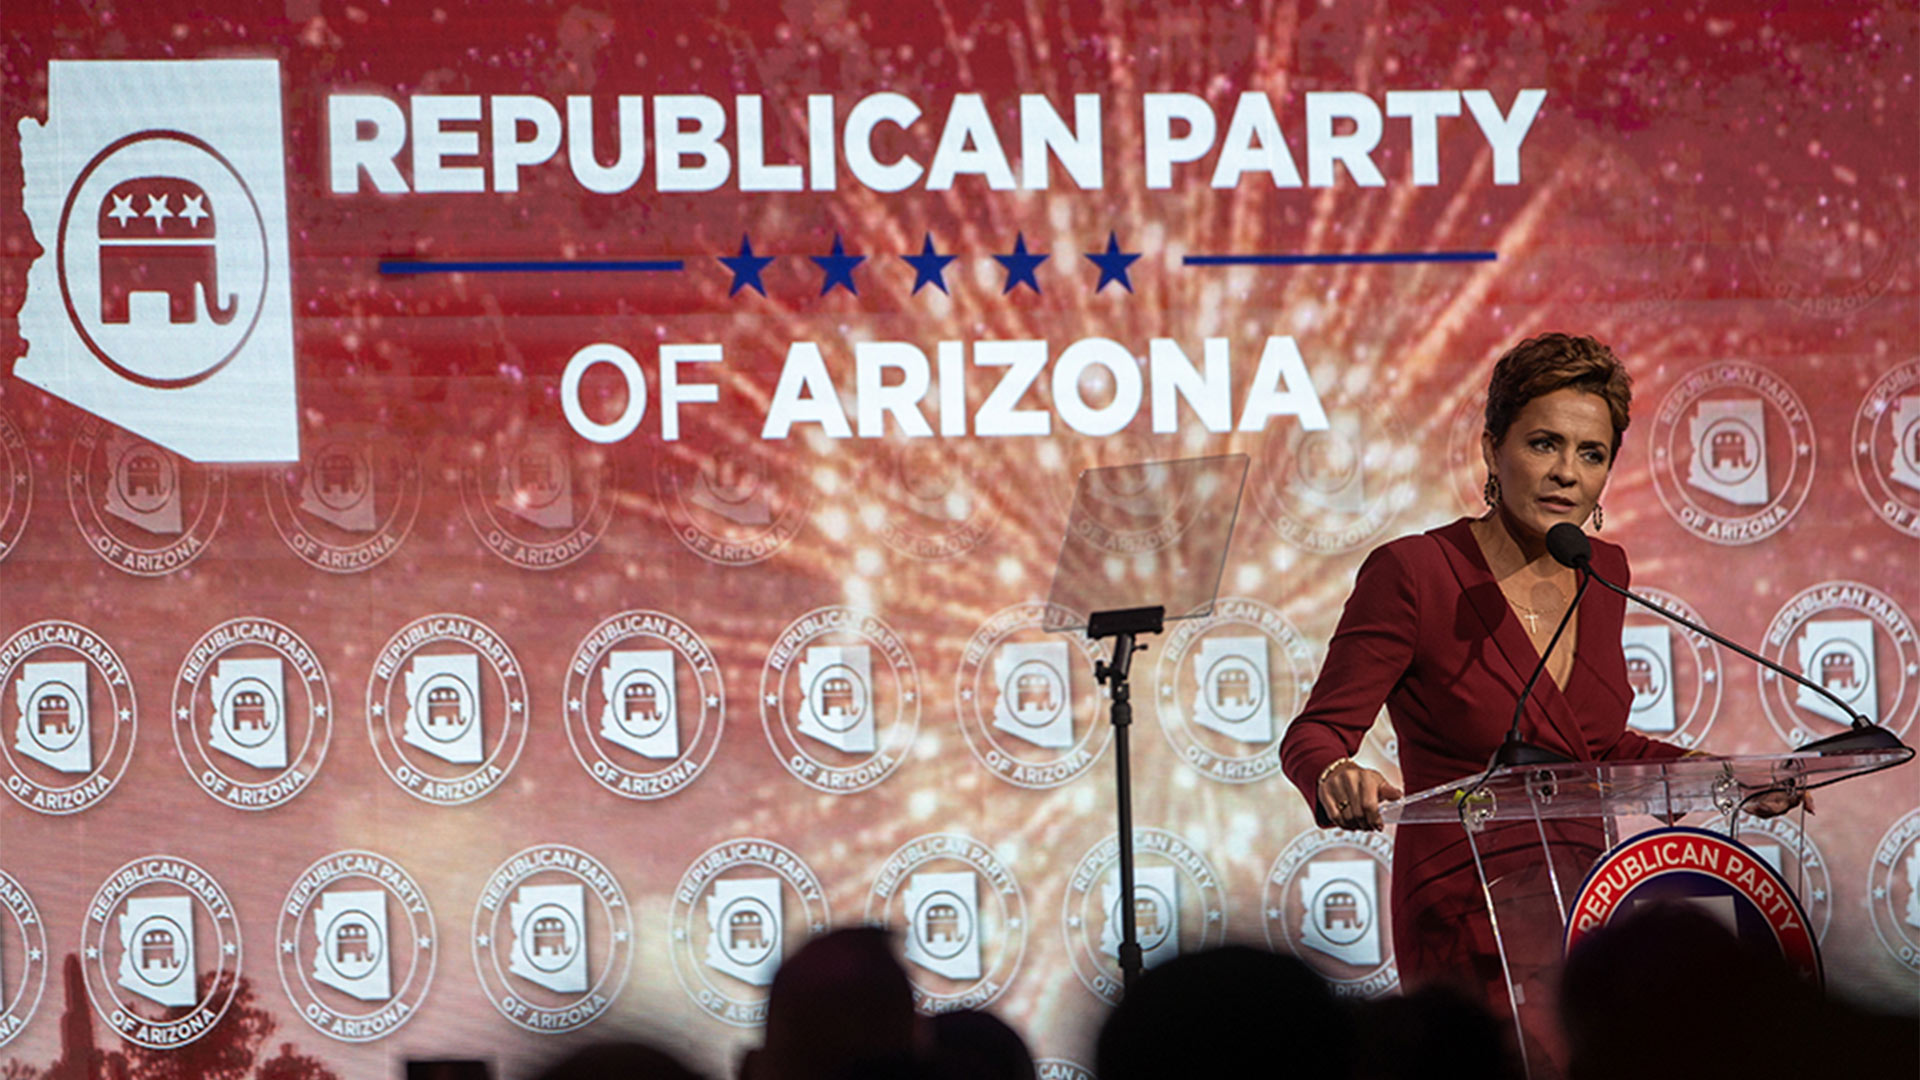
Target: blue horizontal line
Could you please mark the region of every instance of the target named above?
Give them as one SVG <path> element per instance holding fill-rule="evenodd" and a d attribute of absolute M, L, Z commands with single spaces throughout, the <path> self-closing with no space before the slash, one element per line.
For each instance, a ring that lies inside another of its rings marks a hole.
<path fill-rule="evenodd" d="M 1183 264 L 1193 266 L 1266 266 L 1488 262 L 1498 259 L 1495 251 L 1440 251 L 1435 252 L 1410 252 L 1323 254 L 1190 255 L 1183 258 Z"/>
<path fill-rule="evenodd" d="M 408 260 L 380 260 L 379 269 L 382 274 L 397 275 L 414 275 L 440 273 L 527 273 L 550 272 L 678 272 L 684 270 L 684 260 L 545 261 L 501 261 L 435 262 Z"/>

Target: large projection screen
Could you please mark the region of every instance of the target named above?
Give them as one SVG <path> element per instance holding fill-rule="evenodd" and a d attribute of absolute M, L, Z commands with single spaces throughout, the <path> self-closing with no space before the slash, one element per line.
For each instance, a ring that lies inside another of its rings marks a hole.
<path fill-rule="evenodd" d="M 86 1055 L 122 1056 L 137 1076 L 394 1076 L 404 1058 L 484 1055 L 509 1076 L 584 1040 L 637 1033 L 721 1073 L 757 1038 L 772 968 L 820 928 L 872 921 L 895 928 L 924 1011 L 983 1005 L 1014 1021 L 1055 1076 L 1078 1076 L 1118 979 L 1112 734 L 1092 669 L 1105 647 L 1041 628 L 1076 476 L 1089 467 L 1244 452 L 1247 488 L 1213 616 L 1172 625 L 1135 664 L 1134 795 L 1147 962 L 1233 940 L 1294 953 L 1355 998 L 1398 992 L 1385 889 L 1392 837 L 1317 830 L 1273 752 L 1313 683 L 1358 564 L 1378 543 L 1482 512 L 1481 411 L 1491 361 L 1523 337 L 1560 329 L 1609 342 L 1635 376 L 1633 420 L 1606 493 L 1603 538 L 1627 548 L 1636 588 L 1820 681 L 1908 740 L 1920 706 L 1920 307 L 1920 20 L 1911 3 L 1117 3 L 126 2 L 55 0 L 0 18 L 0 1068 L 21 1077 Z M 1908 767 L 1821 792 L 1816 817 L 1751 824 L 1745 838 L 1802 889 L 1834 989 L 1887 1010 L 1920 1013 L 1920 772 Z M 1639 730 L 1714 754 L 1777 752 L 1842 729 L 1831 710 L 1682 631 L 1635 612 L 1624 630 Z M 1180 527 L 1120 482 L 1092 519 L 1117 563 L 1151 557 Z M 1399 775 L 1383 715 L 1360 760 Z"/>

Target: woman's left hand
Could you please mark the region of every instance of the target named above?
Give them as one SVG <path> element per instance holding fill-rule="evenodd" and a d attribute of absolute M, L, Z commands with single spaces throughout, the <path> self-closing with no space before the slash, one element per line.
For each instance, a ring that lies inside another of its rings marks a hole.
<path fill-rule="evenodd" d="M 1811 793 L 1795 787 L 1784 787 L 1771 789 L 1746 801 L 1743 809 L 1754 817 L 1764 819 L 1781 815 L 1803 804 L 1807 813 L 1814 813 L 1815 808 Z"/>

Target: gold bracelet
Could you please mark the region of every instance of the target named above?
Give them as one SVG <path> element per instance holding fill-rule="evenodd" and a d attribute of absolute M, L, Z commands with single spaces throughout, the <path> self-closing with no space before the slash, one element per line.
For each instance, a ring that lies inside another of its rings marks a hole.
<path fill-rule="evenodd" d="M 1323 785 L 1335 769 L 1344 764 L 1359 764 L 1350 757 L 1341 757 L 1324 768 L 1316 783 L 1316 790 Z"/>

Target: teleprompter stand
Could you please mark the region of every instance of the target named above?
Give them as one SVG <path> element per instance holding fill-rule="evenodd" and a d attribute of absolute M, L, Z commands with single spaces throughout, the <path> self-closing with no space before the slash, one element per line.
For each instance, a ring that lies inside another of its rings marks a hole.
<path fill-rule="evenodd" d="M 1112 639 L 1111 655 L 1095 665 L 1096 678 L 1107 686 L 1114 737 L 1119 889 L 1108 918 L 1117 917 L 1121 928 L 1117 956 L 1123 986 L 1130 986 L 1145 966 L 1136 923 L 1130 748 L 1132 713 L 1129 677 L 1134 654 L 1147 648 L 1138 638 L 1163 631 L 1165 621 L 1211 615 L 1247 469 L 1246 455 L 1223 456 L 1090 469 L 1080 475 L 1046 613 L 1045 628 L 1051 631 L 1078 631 L 1094 641 Z"/>

